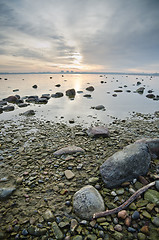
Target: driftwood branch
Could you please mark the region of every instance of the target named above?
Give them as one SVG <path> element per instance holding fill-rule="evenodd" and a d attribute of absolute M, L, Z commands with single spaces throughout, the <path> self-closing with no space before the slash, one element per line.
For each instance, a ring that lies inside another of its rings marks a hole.
<path fill-rule="evenodd" d="M 126 201 L 121 205 L 118 207 L 111 210 L 107 210 L 103 212 L 100 212 L 93 214 L 93 219 L 99 218 L 102 217 L 113 214 L 117 213 L 122 210 L 124 209 L 131 204 L 134 200 L 148 189 L 153 186 L 155 185 L 155 181 L 153 182 L 152 182 L 141 188 L 137 191 Z"/>

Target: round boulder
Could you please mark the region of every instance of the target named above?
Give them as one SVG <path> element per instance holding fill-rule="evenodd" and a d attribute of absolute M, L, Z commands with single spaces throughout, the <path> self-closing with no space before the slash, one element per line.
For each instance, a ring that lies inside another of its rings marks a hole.
<path fill-rule="evenodd" d="M 73 200 L 73 204 L 74 212 L 82 219 L 91 220 L 93 216 L 94 213 L 100 212 L 105 210 L 104 202 L 102 197 L 98 191 L 92 186 L 90 185 L 88 185 L 82 188 L 74 194 Z"/>

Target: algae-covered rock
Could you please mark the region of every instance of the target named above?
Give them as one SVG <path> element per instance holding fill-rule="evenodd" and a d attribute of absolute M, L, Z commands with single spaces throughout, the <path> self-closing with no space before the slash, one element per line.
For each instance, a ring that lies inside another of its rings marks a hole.
<path fill-rule="evenodd" d="M 146 200 L 148 200 L 148 202 L 155 203 L 157 205 L 159 205 L 159 192 L 151 189 L 149 189 L 146 193 L 145 191 L 144 198 Z"/>

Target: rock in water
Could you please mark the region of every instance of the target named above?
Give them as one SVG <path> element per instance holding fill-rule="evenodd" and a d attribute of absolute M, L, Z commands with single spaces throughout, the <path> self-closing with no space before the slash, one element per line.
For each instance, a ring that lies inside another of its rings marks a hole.
<path fill-rule="evenodd" d="M 13 192 L 14 190 L 15 192 L 16 188 L 0 188 L 0 200 L 2 200 L 8 198 Z"/>
<path fill-rule="evenodd" d="M 104 182 L 108 188 L 112 188 L 118 186 L 124 182 L 131 181 L 135 178 L 136 178 L 140 175 L 145 175 L 148 171 L 151 159 L 151 156 L 147 145 L 143 143 L 135 143 L 125 147 L 122 151 L 117 152 L 106 160 L 102 165 L 100 168 L 100 173 Z"/>
<path fill-rule="evenodd" d="M 93 186 L 89 185 L 86 186 L 82 188 L 74 194 L 73 201 L 73 207 L 76 214 L 82 219 L 91 220 L 94 213 L 104 211 L 105 209 L 104 203 L 103 199 L 100 194 Z"/>
<path fill-rule="evenodd" d="M 95 127 L 90 127 L 87 131 L 88 136 L 93 137 L 100 137 L 100 136 L 104 137 L 108 137 L 109 136 L 109 132 L 107 127 L 101 126 L 97 126 Z"/>
<path fill-rule="evenodd" d="M 84 151 L 82 148 L 74 146 L 67 146 L 69 147 L 62 148 L 58 150 L 55 152 L 54 151 L 54 155 L 58 156 L 59 155 L 68 154 L 72 154 L 78 152 L 79 152 L 83 153 Z"/>

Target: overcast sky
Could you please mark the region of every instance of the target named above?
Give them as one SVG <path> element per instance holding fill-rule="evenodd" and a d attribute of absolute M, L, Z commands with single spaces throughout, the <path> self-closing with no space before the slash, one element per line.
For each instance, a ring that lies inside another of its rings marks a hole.
<path fill-rule="evenodd" d="M 0 72 L 30 72 L 71 70 L 76 71 L 92 71 L 149 72 L 159 72 L 159 0 L 34 0 L 0 0 Z"/>

